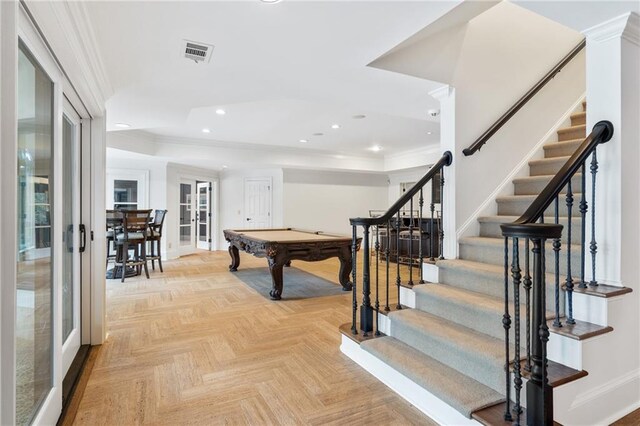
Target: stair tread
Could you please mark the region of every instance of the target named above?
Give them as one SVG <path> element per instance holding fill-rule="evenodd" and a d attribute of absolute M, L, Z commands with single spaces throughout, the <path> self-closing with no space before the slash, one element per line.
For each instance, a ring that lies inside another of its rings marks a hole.
<path fill-rule="evenodd" d="M 488 216 L 482 216 L 477 219 L 481 223 L 510 223 L 515 221 L 521 216 L 511 215 L 492 215 Z M 545 218 L 550 224 L 554 218 L 550 215 L 546 215 Z M 574 214 L 572 217 L 574 220 L 578 220 L 581 217 Z M 568 216 L 559 216 L 560 219 L 568 219 Z"/>
<path fill-rule="evenodd" d="M 586 116 L 586 111 L 578 111 L 580 112 L 575 112 L 571 114 L 571 118 Z"/>
<path fill-rule="evenodd" d="M 575 131 L 581 129 L 585 129 L 586 131 L 586 125 L 582 124 L 582 125 L 569 126 L 562 128 L 557 131 L 559 133 L 565 133 Z"/>
<path fill-rule="evenodd" d="M 510 195 L 500 196 L 496 197 L 496 201 L 501 202 L 499 201 L 520 200 L 524 200 L 531 199 L 532 201 L 538 197 L 538 195 L 529 194 L 526 194 L 522 195 Z M 574 204 L 574 208 L 576 205 L 576 199 L 580 199 L 579 198 L 582 194 L 578 192 L 573 192 Z M 548 207 L 553 207 L 553 204 Z"/>
<path fill-rule="evenodd" d="M 535 165 L 552 163 L 559 162 L 565 163 L 570 157 L 571 156 L 558 156 L 560 157 L 542 158 L 543 159 L 530 160 L 528 164 L 531 165 Z"/>
<path fill-rule="evenodd" d="M 390 336 L 369 340 L 361 344 L 361 348 L 380 359 L 464 415 L 470 418 L 472 413 L 505 400 L 504 396 L 494 390 L 421 352 L 401 341 Z"/>
<path fill-rule="evenodd" d="M 584 141 L 584 138 L 578 138 L 574 139 L 571 139 L 562 141 L 558 141 L 547 143 L 543 145 L 543 148 L 550 149 L 561 146 L 568 146 L 573 144 L 580 143 Z"/>
<path fill-rule="evenodd" d="M 459 238 L 459 243 L 480 246 L 491 246 L 503 248 L 504 246 L 504 239 L 502 238 L 476 236 L 470 237 L 463 237 Z M 571 244 L 572 250 L 573 251 L 581 249 L 581 244 Z M 567 246 L 566 242 L 561 245 L 561 249 L 565 249 Z M 546 243 L 548 245 L 552 244 L 550 240 Z"/>
<path fill-rule="evenodd" d="M 501 365 L 504 363 L 504 341 L 491 336 L 487 335 L 420 310 L 414 309 L 397 311 L 391 314 L 392 321 L 400 322 L 405 326 L 413 329 L 419 332 L 427 333 L 436 339 L 442 342 L 451 342 L 453 346 L 463 350 L 467 353 L 474 354 L 487 361 Z M 392 337 L 393 335 L 393 324 L 392 326 Z"/>
<path fill-rule="evenodd" d="M 536 175 L 534 176 L 530 176 L 514 178 L 512 182 L 515 183 L 524 183 L 536 181 L 536 182 L 543 181 L 550 181 L 556 175 Z M 577 173 L 573 176 L 575 177 L 581 177 L 582 175 L 581 173 Z"/>

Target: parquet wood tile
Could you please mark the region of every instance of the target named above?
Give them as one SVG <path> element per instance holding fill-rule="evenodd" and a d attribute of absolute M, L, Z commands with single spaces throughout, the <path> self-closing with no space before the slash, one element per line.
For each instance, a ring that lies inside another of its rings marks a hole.
<path fill-rule="evenodd" d="M 228 271 L 229 258 L 227 252 L 214 252 L 189 256 L 165 263 L 165 273 L 153 272 L 150 279 L 138 278 L 107 282 L 108 338 L 98 353 L 74 421 L 78 425 L 191 424 L 259 425 L 280 424 L 286 425 L 407 424 L 435 424 L 339 351 L 341 336 L 337 328 L 351 319 L 351 293 L 305 299 L 286 300 L 286 269 L 285 274 L 284 300 L 275 302 L 253 290 Z M 338 260 L 333 259 L 321 262 L 294 262 L 294 266 L 339 285 L 337 280 Z M 241 268 L 265 267 L 265 260 L 242 254 Z"/>

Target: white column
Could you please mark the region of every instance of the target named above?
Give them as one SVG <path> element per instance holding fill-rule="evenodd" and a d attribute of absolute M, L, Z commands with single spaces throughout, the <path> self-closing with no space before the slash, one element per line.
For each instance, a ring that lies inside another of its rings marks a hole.
<path fill-rule="evenodd" d="M 456 236 L 457 229 L 456 212 L 456 193 L 455 189 L 456 181 L 456 160 L 457 152 L 455 144 L 455 119 L 456 115 L 455 104 L 455 89 L 447 85 L 429 92 L 429 94 L 440 102 L 440 147 L 441 155 L 446 151 L 450 151 L 453 155 L 453 161 L 451 166 L 445 167 L 444 172 L 445 184 L 442 196 L 443 201 L 442 208 L 443 213 L 442 223 L 444 234 L 443 252 L 446 259 L 456 259 L 458 252 L 458 248 Z"/>
<path fill-rule="evenodd" d="M 639 16 L 634 13 L 628 13 L 584 31 L 587 41 L 587 134 L 599 120 L 609 120 L 615 128 L 612 140 L 597 148 L 599 167 L 596 179 L 596 237 L 598 245 L 596 278 L 600 282 L 614 285 L 637 286 L 637 267 L 640 263 L 640 152 L 639 148 L 640 138 L 640 48 Z M 589 198 L 589 220 L 593 206 Z M 590 175 L 588 171 L 588 190 L 590 192 Z M 591 279 L 590 267 L 586 276 Z"/>
<path fill-rule="evenodd" d="M 105 223 L 106 219 L 105 192 L 106 162 L 106 117 L 93 117 L 91 124 L 91 202 L 92 206 L 91 217 L 91 222 L 88 232 L 93 233 L 93 239 L 90 243 L 90 253 L 92 266 L 91 281 L 91 345 L 97 345 L 103 343 L 106 337 L 106 280 L 105 276 L 106 270 L 105 264 L 106 248 Z"/>

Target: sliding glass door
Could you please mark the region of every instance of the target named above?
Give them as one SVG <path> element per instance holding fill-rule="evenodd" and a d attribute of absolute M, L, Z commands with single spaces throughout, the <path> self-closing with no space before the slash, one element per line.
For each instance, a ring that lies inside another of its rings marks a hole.
<path fill-rule="evenodd" d="M 30 423 L 53 386 L 53 349 L 54 344 L 53 313 L 53 259 L 56 254 L 53 250 L 53 232 L 59 232 L 53 226 L 54 187 L 53 182 L 54 105 L 54 84 L 27 48 L 20 42 L 18 64 L 18 86 L 17 197 L 17 260 L 15 348 L 16 360 L 16 423 L 21 425 Z"/>
<path fill-rule="evenodd" d="M 62 372 L 66 375 L 80 347 L 81 340 L 80 319 L 80 293 L 81 287 L 80 254 L 86 241 L 86 235 L 80 221 L 80 195 L 81 191 L 80 180 L 80 145 L 81 131 L 80 118 L 74 110 L 69 102 L 65 101 L 62 125 L 62 216 L 63 229 L 62 272 Z"/>

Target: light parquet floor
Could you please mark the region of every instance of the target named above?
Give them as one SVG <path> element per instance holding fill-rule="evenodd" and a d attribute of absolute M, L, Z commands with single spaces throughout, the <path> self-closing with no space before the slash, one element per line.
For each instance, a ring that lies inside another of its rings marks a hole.
<path fill-rule="evenodd" d="M 120 281 L 107 281 L 108 339 L 100 349 L 75 419 L 77 425 L 190 424 L 312 425 L 339 424 L 413 424 L 430 425 L 434 423 L 340 352 L 339 325 L 351 320 L 351 294 L 274 302 L 257 293 L 228 272 L 229 257 L 226 252 L 209 252 L 166 263 L 164 273 L 154 272 L 149 280 L 141 277 Z M 294 266 L 337 284 L 338 261 L 333 259 L 322 262 L 294 262 Z M 242 253 L 241 268 L 266 266 L 266 261 Z M 284 294 L 286 298 L 286 269 Z"/>

